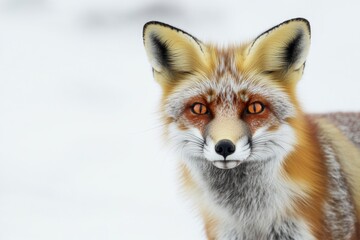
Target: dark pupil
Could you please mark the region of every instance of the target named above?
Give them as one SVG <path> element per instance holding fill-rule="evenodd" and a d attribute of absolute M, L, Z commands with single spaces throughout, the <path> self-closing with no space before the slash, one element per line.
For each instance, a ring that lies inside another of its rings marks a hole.
<path fill-rule="evenodd" d="M 256 113 L 257 112 L 256 109 L 256 104 L 253 104 L 253 112 Z"/>
<path fill-rule="evenodd" d="M 203 107 L 202 104 L 199 104 L 199 112 L 201 115 Z"/>

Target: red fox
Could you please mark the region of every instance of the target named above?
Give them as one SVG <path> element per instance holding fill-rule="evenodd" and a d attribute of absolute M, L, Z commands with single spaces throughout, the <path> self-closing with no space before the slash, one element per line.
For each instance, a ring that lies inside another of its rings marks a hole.
<path fill-rule="evenodd" d="M 163 89 L 161 109 L 167 139 L 176 146 L 181 154 L 180 168 L 184 187 L 193 199 L 204 222 L 205 233 L 208 239 L 244 240 L 313 239 L 360 239 L 360 113 L 339 113 L 320 115 L 308 115 L 303 112 L 296 95 L 296 86 L 303 73 L 311 39 L 309 22 L 301 17 L 283 22 L 263 33 L 250 42 L 224 47 L 204 43 L 186 32 L 166 24 L 154 21 L 144 24 L 143 35 L 145 49 L 153 70 L 154 77 Z"/>

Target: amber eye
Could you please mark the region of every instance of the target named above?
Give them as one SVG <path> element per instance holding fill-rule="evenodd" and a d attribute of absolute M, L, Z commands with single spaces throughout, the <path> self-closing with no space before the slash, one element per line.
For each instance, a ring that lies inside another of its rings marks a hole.
<path fill-rule="evenodd" d="M 257 114 L 261 113 L 264 109 L 265 108 L 263 104 L 260 102 L 254 102 L 249 105 L 248 104 L 247 111 L 250 114 Z"/>
<path fill-rule="evenodd" d="M 208 109 L 204 104 L 200 103 L 194 103 L 191 108 L 192 112 L 195 114 L 199 115 L 203 115 L 208 113 Z"/>

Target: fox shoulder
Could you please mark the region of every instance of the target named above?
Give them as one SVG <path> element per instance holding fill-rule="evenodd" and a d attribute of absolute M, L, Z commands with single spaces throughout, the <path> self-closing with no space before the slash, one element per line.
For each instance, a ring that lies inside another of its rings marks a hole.
<path fill-rule="evenodd" d="M 356 145 L 360 148 L 360 112 L 334 112 L 336 113 L 316 114 L 312 114 L 311 117 L 318 118 L 325 118 L 330 122 L 336 126 L 340 131 Z"/>
<path fill-rule="evenodd" d="M 339 162 L 342 170 L 345 174 L 346 179 L 350 187 L 354 199 L 358 214 L 358 219 L 360 219 L 360 144 L 355 140 L 359 140 L 355 136 L 360 133 L 360 113 L 336 113 L 338 114 L 322 115 L 323 118 L 317 118 L 316 121 L 319 127 L 320 138 L 322 138 L 331 145 L 334 156 Z M 352 132 L 350 128 L 356 128 Z"/>

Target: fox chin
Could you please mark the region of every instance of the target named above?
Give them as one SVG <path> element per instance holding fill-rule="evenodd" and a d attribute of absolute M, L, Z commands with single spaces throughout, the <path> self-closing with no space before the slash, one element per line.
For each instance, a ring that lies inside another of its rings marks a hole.
<path fill-rule="evenodd" d="M 154 21 L 146 23 L 143 30 L 143 37 L 146 53 L 153 70 L 153 76 L 162 88 L 161 112 L 165 135 L 168 142 L 175 145 L 181 154 L 179 164 L 183 186 L 193 200 L 204 222 L 204 230 L 208 239 L 218 240 L 263 239 L 309 240 L 314 239 L 360 239 L 360 113 L 307 114 L 303 112 L 296 95 L 296 87 L 303 74 L 311 40 L 310 24 L 306 19 L 296 18 L 284 22 L 266 31 L 251 41 L 240 44 L 223 47 L 203 42 L 186 32 L 170 25 Z"/>

